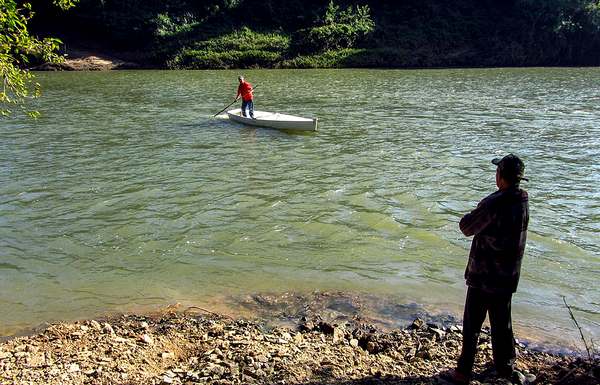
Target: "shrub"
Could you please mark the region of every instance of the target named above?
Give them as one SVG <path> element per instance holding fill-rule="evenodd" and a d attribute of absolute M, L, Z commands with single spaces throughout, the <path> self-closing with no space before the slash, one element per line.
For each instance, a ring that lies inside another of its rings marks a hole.
<path fill-rule="evenodd" d="M 368 5 L 363 6 L 349 7 L 343 11 L 331 1 L 327 9 L 323 20 L 320 25 L 310 28 L 302 29 L 294 33 L 292 43 L 292 50 L 299 53 L 317 53 L 354 47 L 359 40 L 365 37 L 374 30 L 375 25 L 371 18 Z"/>
<path fill-rule="evenodd" d="M 235 50 L 223 52 L 218 52 L 206 50 L 184 50 L 169 64 L 173 68 L 198 69 L 218 69 L 241 68 L 252 68 L 256 67 L 271 68 L 275 67 L 282 58 L 280 53 L 262 50 L 249 50 L 243 51 Z"/>
<path fill-rule="evenodd" d="M 282 56 L 289 46 L 289 36 L 275 33 L 257 33 L 245 27 L 240 30 L 215 38 L 194 43 L 192 47 L 182 49 L 167 63 L 170 68 L 186 68 L 199 69 L 216 68 L 220 69 L 235 68 L 263 67 L 270 68 L 274 67 L 282 60 Z"/>
<path fill-rule="evenodd" d="M 192 14 L 188 13 L 181 16 L 174 17 L 169 15 L 168 13 L 160 13 L 151 22 L 154 26 L 154 35 L 159 38 L 167 38 L 182 34 L 191 32 L 193 28 L 199 25 L 199 23 Z"/>
<path fill-rule="evenodd" d="M 207 50 L 221 52 L 232 50 L 244 51 L 245 50 L 261 50 L 281 52 L 288 49 L 290 40 L 288 36 L 282 34 L 272 33 L 261 33 L 255 32 L 244 26 L 242 29 L 213 39 L 196 42 L 193 46 L 196 49 Z"/>
<path fill-rule="evenodd" d="M 344 67 L 344 63 L 348 58 L 361 52 L 362 50 L 358 49 L 346 48 L 345 49 L 335 50 L 330 50 L 322 53 L 311 55 L 301 55 L 291 59 L 283 61 L 279 66 L 283 68 L 339 68 Z"/>

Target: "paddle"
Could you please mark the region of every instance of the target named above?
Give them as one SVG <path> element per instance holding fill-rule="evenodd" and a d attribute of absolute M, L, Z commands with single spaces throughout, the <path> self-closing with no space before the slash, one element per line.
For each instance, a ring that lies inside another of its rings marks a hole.
<path fill-rule="evenodd" d="M 238 99 L 236 99 L 228 105 L 217 113 L 212 116 L 215 117 L 224 111 L 236 102 L 237 102 Z M 253 91 L 259 86 L 257 85 L 253 87 L 252 90 Z"/>
<path fill-rule="evenodd" d="M 228 105 L 217 113 L 212 116 L 215 117 L 224 111 L 236 102 L 237 102 L 237 99 L 236 99 Z"/>

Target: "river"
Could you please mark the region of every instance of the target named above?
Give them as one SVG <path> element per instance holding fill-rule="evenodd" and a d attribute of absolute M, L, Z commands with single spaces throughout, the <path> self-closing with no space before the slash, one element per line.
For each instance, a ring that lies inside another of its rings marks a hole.
<path fill-rule="evenodd" d="M 422 305 L 425 309 L 461 315 L 465 292 L 463 276 L 470 242 L 458 229 L 459 218 L 495 189 L 493 158 L 513 151 L 524 159 L 530 181 L 522 185 L 530 194 L 531 219 L 519 290 L 513 299 L 516 330 L 541 340 L 576 346 L 579 338 L 562 301 L 565 296 L 586 334 L 598 340 L 600 331 L 600 68 L 524 69 L 371 70 L 243 70 L 248 81 L 257 85 L 255 108 L 319 118 L 319 131 L 309 135 L 245 127 L 213 115 L 230 102 L 235 94 L 238 71 L 149 71 L 37 73 L 45 93 L 33 105 L 44 114 L 36 121 L 19 116 L 0 121 L 0 335 L 8 335 L 44 322 L 152 308 L 175 302 L 213 306 L 245 293 L 329 290 L 365 293 Z"/>

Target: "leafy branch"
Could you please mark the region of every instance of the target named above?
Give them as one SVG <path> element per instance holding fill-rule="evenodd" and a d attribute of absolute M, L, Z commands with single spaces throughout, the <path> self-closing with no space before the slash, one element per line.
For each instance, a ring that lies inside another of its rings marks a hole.
<path fill-rule="evenodd" d="M 57 53 L 61 40 L 54 38 L 48 38 L 40 39 L 30 34 L 27 28 L 29 21 L 33 18 L 34 14 L 30 3 L 25 3 L 19 6 L 15 0 L 0 0 L 0 44 L 0 76 L 2 83 L 0 94 L 0 116 L 8 116 L 18 110 L 34 118 L 39 116 L 39 112 L 27 109 L 26 105 L 28 100 L 34 99 L 40 96 L 41 90 L 40 84 L 35 81 L 34 75 L 26 69 L 30 57 L 34 56 L 41 57 L 44 61 L 55 63 L 60 62 L 65 59 Z M 62 9 L 67 9 L 75 5 L 77 0 L 54 0 L 54 4 Z"/>

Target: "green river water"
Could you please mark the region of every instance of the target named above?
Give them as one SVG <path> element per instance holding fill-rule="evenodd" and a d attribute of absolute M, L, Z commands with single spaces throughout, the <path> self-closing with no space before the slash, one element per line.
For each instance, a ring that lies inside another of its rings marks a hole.
<path fill-rule="evenodd" d="M 600 69 L 526 69 L 404 70 L 245 70 L 244 75 L 257 86 L 255 108 L 320 118 L 319 132 L 309 135 L 245 127 L 213 115 L 234 98 L 238 71 L 133 71 L 90 73 L 38 73 L 45 95 L 34 104 L 44 115 L 36 122 L 17 116 L 0 122 L 0 335 L 9 335 L 46 321 L 69 320 L 122 311 L 142 311 L 175 302 L 209 306 L 216 309 L 239 294 L 326 291 L 360 292 L 424 306 L 426 310 L 461 314 L 465 291 L 463 276 L 470 242 L 458 229 L 459 218 L 495 189 L 493 157 L 514 151 L 524 159 L 531 182 L 523 184 L 530 194 L 531 220 L 521 282 L 513 301 L 516 330 L 544 341 L 575 345 L 578 337 L 561 299 L 565 295 L 587 335 L 600 336 Z"/>

